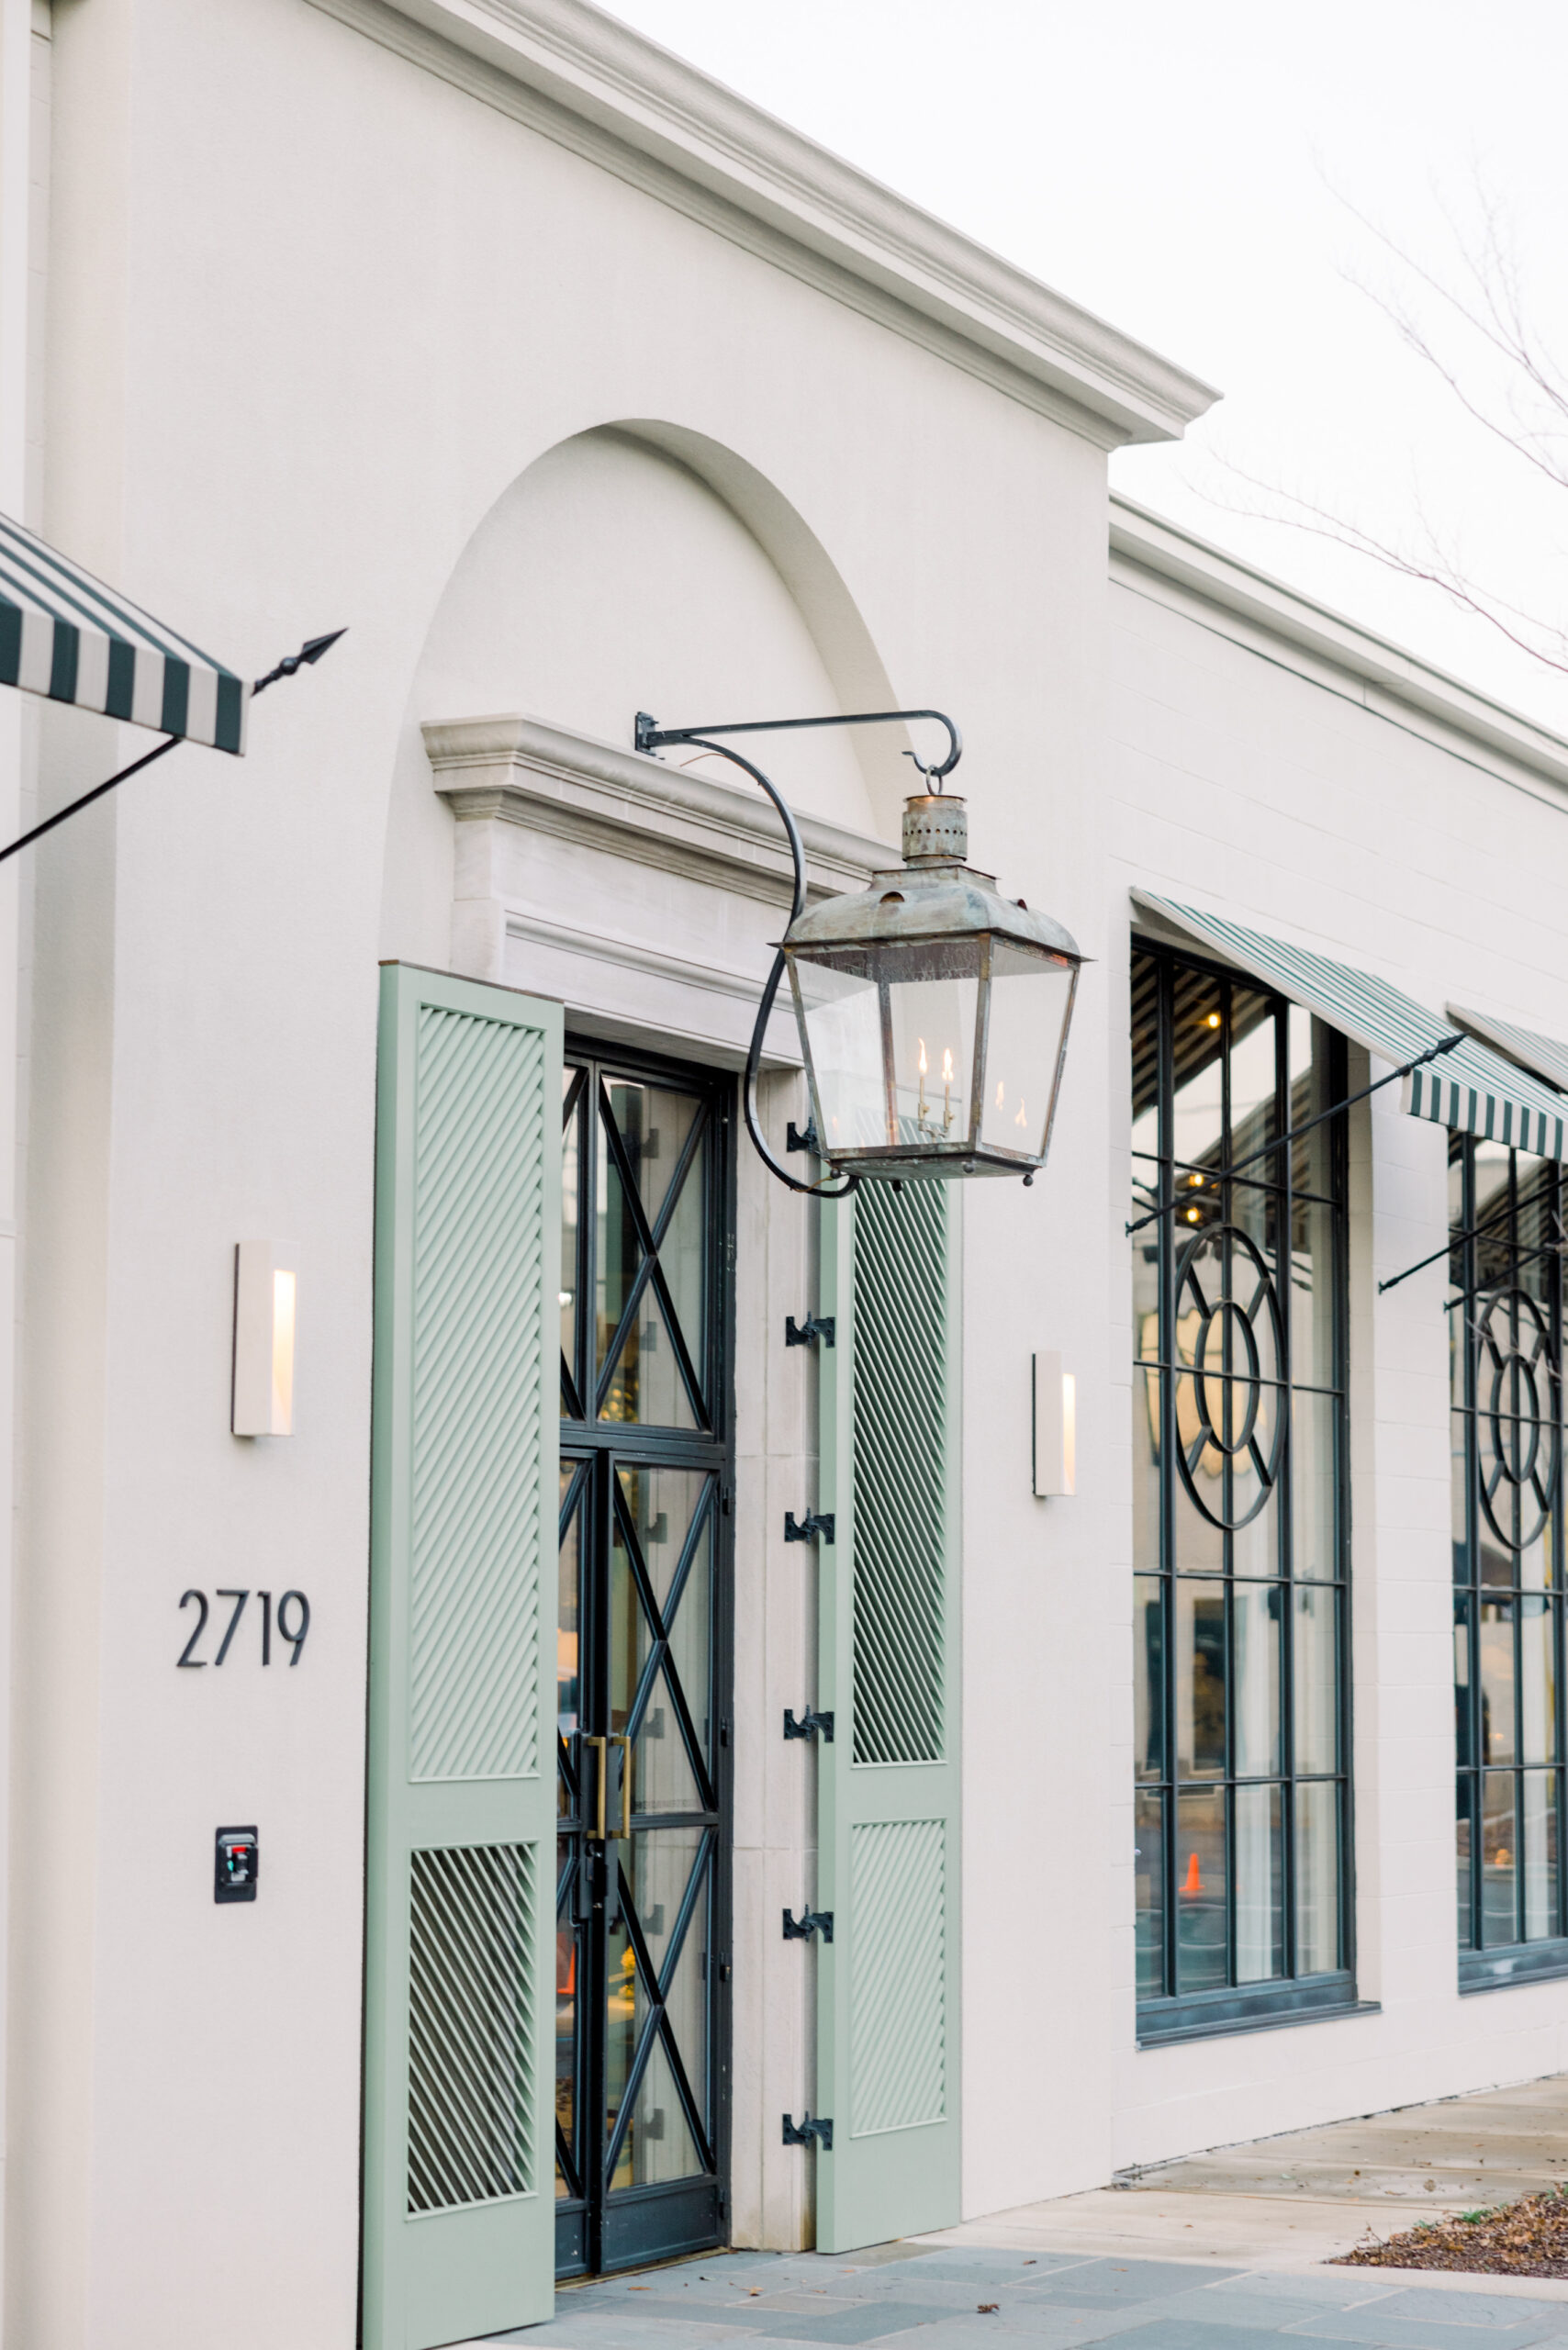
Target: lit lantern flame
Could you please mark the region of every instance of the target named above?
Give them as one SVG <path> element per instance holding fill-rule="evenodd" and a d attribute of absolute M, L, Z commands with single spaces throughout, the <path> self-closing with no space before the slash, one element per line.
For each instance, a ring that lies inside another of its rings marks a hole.
<path fill-rule="evenodd" d="M 1027 1125 L 1025 1105 L 1021 1097 L 1020 1108 L 1014 1122 L 1018 1128 L 1026 1130 Z"/>
<path fill-rule="evenodd" d="M 953 1065 L 952 1053 L 950 1048 L 944 1051 L 943 1073 L 944 1082 L 950 1085 L 953 1076 Z"/>
<path fill-rule="evenodd" d="M 1003 1081 L 999 1078 L 997 1085 L 996 1099 L 996 1108 L 1001 1111 L 1004 1104 L 1004 1093 Z"/>
<path fill-rule="evenodd" d="M 927 1071 L 927 1057 L 924 1038 L 919 1038 L 919 1051 L 918 1069 L 919 1072 L 923 1077 Z"/>

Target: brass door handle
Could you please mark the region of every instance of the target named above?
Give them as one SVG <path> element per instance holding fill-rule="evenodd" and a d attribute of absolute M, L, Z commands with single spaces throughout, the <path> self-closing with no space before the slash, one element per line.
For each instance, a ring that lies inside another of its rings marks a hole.
<path fill-rule="evenodd" d="M 581 1739 L 582 1747 L 598 1749 L 595 1768 L 596 1790 L 596 1817 L 587 1830 L 588 1835 L 599 1841 L 605 1840 L 606 1816 L 606 1740 L 604 1736 L 584 1733 Z"/>
<path fill-rule="evenodd" d="M 619 1746 L 623 1749 L 622 1776 L 622 1818 L 616 1835 L 628 1840 L 632 1832 L 632 1740 L 627 1734 L 583 1734 L 582 1745 L 599 1750 L 596 1766 L 596 1804 L 594 1823 L 588 1832 L 599 1841 L 607 1841 L 607 1781 L 610 1748 Z"/>
<path fill-rule="evenodd" d="M 622 1816 L 619 1835 L 622 1839 L 630 1839 L 632 1832 L 633 1751 L 631 1736 L 624 1734 L 614 1734 L 608 1739 L 607 1746 L 620 1745 L 623 1750 L 621 1785 Z"/>

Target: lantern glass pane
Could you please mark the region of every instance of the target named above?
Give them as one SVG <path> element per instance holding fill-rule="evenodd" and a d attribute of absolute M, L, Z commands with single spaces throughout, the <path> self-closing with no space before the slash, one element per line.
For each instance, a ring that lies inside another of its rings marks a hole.
<path fill-rule="evenodd" d="M 1015 954 L 997 957 L 1013 968 L 1002 968 L 991 980 L 980 1142 L 1033 1157 L 1044 1155 L 1063 1030 L 1069 1013 L 1074 973 L 1069 968 Z"/>
<path fill-rule="evenodd" d="M 887 1147 L 889 1139 L 878 989 L 875 982 L 862 976 L 817 965 L 791 962 L 791 973 L 804 1036 L 819 1133 L 829 1155 L 867 1147 Z"/>
<path fill-rule="evenodd" d="M 893 1096 L 898 1141 L 910 1145 L 964 1147 L 969 1141 L 972 1069 L 978 982 L 972 976 L 899 980 L 887 989 L 893 1074 Z"/>

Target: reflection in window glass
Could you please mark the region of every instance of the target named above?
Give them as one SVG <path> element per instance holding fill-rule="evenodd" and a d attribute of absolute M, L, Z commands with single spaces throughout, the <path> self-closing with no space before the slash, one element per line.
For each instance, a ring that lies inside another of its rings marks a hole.
<path fill-rule="evenodd" d="M 1155 1577 L 1135 1577 L 1134 1632 L 1135 1774 L 1140 1779 L 1158 1779 L 1161 1776 L 1164 1744 L 1164 1682 L 1163 1598 L 1161 1583 Z"/>
<path fill-rule="evenodd" d="M 1204 1792 L 1185 1791 L 1177 1797 L 1177 1836 L 1176 1840 L 1178 1984 L 1185 1991 L 1218 1988 L 1227 1981 L 1226 1918 L 1228 1878 L 1224 1789 Z"/>
<path fill-rule="evenodd" d="M 1339 1830 L 1341 1808 L 1335 1783 L 1325 1780 L 1298 1782 L 1296 1788 L 1297 1971 L 1304 1975 L 1330 1970 L 1339 1965 Z"/>
<path fill-rule="evenodd" d="M 1176 1739 L 1178 1775 L 1183 1779 L 1222 1777 L 1226 1764 L 1226 1596 L 1224 1584 L 1180 1581 L 1176 1586 Z"/>
<path fill-rule="evenodd" d="M 1139 1999 L 1161 1996 L 1166 1986 L 1165 1965 L 1163 1799 L 1159 1794 L 1139 1794 L 1135 1802 L 1135 1869 L 1137 1938 L 1137 1989 Z"/>
<path fill-rule="evenodd" d="M 1344 1139 L 1341 1123 L 1328 1118 L 1309 1142 L 1283 1144 L 1287 1130 L 1343 1097 L 1343 1046 L 1310 1015 L 1236 978 L 1140 948 L 1133 970 L 1134 1184 L 1158 1214 L 1133 1236 L 1134 1371 L 1135 1697 L 1140 2029 L 1147 2036 L 1201 2019 L 1204 1996 L 1278 1984 L 1282 2000 L 1297 1977 L 1342 1976 L 1312 1993 L 1324 2005 L 1350 1996 L 1342 1896 L 1346 1792 L 1341 1739 L 1345 1656 Z"/>
<path fill-rule="evenodd" d="M 1297 1771 L 1305 1774 L 1332 1774 L 1338 1768 L 1338 1594 L 1331 1589 L 1305 1587 L 1294 1595 L 1294 1713 Z"/>
<path fill-rule="evenodd" d="M 1243 1984 L 1280 1976 L 1284 1971 L 1285 1941 L 1283 1909 L 1282 1788 L 1275 1785 L 1238 1786 L 1235 1793 L 1236 1980 Z"/>
<path fill-rule="evenodd" d="M 1281 1770 L 1281 1693 L 1280 1666 L 1282 1629 L 1282 1589 L 1278 1584 L 1263 1585 L 1238 1582 L 1232 1590 L 1234 1667 L 1232 1707 L 1235 1774 L 1238 1777 L 1276 1777 Z"/>

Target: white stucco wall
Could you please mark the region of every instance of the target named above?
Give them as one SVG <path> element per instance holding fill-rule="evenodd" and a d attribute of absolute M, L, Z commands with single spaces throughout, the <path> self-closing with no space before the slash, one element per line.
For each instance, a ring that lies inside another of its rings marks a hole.
<path fill-rule="evenodd" d="M 1137 883 L 1215 906 L 1383 972 L 1439 1009 L 1450 995 L 1568 1035 L 1556 924 L 1566 856 L 1561 787 L 1524 754 L 1226 632 L 1192 591 L 1123 564 L 1107 585 L 1104 447 L 1171 429 L 1186 389 L 1041 291 L 959 254 L 947 279 L 881 194 L 884 247 L 849 265 L 754 153 L 656 163 L 589 152 L 611 114 L 432 64 L 413 22 L 441 0 L 60 0 L 54 15 L 48 335 L 40 521 L 72 553 L 252 675 L 310 632 L 348 624 L 329 663 L 257 704 L 243 764 L 188 749 L 43 845 L 31 863 L 37 1002 L 26 1035 L 22 1523 L 17 1617 L 7 2337 L 29 2350 L 344 2350 L 354 2337 L 375 965 L 398 956 L 565 997 L 569 1023 L 734 1067 L 785 895 L 738 812 L 689 815 L 708 846 L 660 861 L 615 835 L 606 795 L 640 707 L 672 723 L 894 701 L 951 708 L 964 727 L 973 860 L 1076 933 L 1092 959 L 1081 995 L 1051 1167 L 1029 1190 L 980 1186 L 964 1214 L 963 2200 L 969 2214 L 1103 2182 L 1117 2165 L 1568 2063 L 1568 1986 L 1455 1997 L 1444 1337 L 1439 1272 L 1373 1302 L 1372 1279 L 1442 1240 L 1442 1140 L 1383 1097 L 1356 1121 L 1353 1314 L 1356 1752 L 1360 1978 L 1382 2014 L 1139 2053 L 1133 2045 L 1127 1250 L 1127 889 Z M 811 1303 L 810 1219 L 742 1147 L 738 1246 L 734 2230 L 742 2241 L 796 2243 L 811 2228 L 809 2158 L 778 2143 L 778 2114 L 812 2100 L 811 1955 L 767 1920 L 812 1897 L 812 1758 L 778 1718 L 813 1695 L 809 1547 L 782 1544 L 781 1519 L 813 1498 L 811 1364 L 781 1326 Z M 269 1232 L 300 1244 L 298 1434 L 245 1445 L 227 1435 L 231 1247 Z M 897 731 L 768 746 L 832 860 L 868 860 L 912 779 Z M 175 1673 L 187 1587 L 308 1591 L 314 1622 L 299 1672 L 262 1671 L 249 1627 L 222 1673 Z M 464 811 L 432 771 L 427 731 L 511 714 L 571 821 Z M 1058 1348 L 1079 1394 L 1078 1494 L 1029 1494 L 1028 1355 Z M 115 763 L 114 729 L 50 712 L 38 780 L 48 802 Z M 264 1889 L 253 1909 L 214 1908 L 210 1834 L 220 1819 L 259 1822 Z M 801 1110 L 786 1030 L 773 1035 L 773 1128 Z"/>
<path fill-rule="evenodd" d="M 446 964 L 454 937 L 453 825 L 422 758 L 420 722 L 514 710 L 623 743 L 638 706 L 672 720 L 898 698 L 962 711 L 977 853 L 1100 947 L 1106 897 L 1092 778 L 1103 591 L 1103 440 L 1081 434 L 300 0 L 216 12 L 191 0 L 101 0 L 55 12 L 56 146 L 45 526 L 58 543 L 252 675 L 309 632 L 349 624 L 328 666 L 258 703 L 244 765 L 191 749 L 50 841 L 36 860 L 39 931 L 24 1512 L 10 2321 L 19 2343 L 343 2346 L 353 2338 L 356 2263 L 374 1039 L 377 957 Z M 991 1924 L 1036 1932 L 1033 1911 L 995 1911 L 998 1855 L 1021 1884 L 1012 1806 L 1038 1691 L 1020 1655 L 1054 1639 L 1050 1545 L 1022 1490 L 974 1474 L 966 1900 L 975 1911 L 966 2117 L 993 2137 L 1017 2090 L 1017 2042 L 985 2024 L 1016 1975 Z M 810 1619 L 800 1560 L 772 1543 L 784 1509 L 809 1499 L 806 1364 L 741 1364 L 742 1536 L 766 1544 L 742 1574 L 736 1686 L 756 1699 L 737 1752 L 737 1888 L 756 1921 L 811 1897 L 809 1757 L 777 1740 L 781 1707 L 809 1699 Z M 797 2242 L 809 2222 L 805 2162 L 775 2145 L 778 2110 L 810 2098 L 808 1954 L 775 1947 L 760 1924 L 737 1942 L 735 2224 L 739 2234 Z M 1049 1182 L 1001 1203 L 969 1277 L 978 1348 L 999 1295 L 1065 1280 L 1050 1328 L 1087 1366 L 1103 1314 L 1105 1242 L 1058 1276 L 1062 1229 L 1096 1230 L 1104 1013 L 1095 1009 Z M 288 1443 L 238 1444 L 226 1430 L 231 1246 L 254 1232 L 299 1243 L 298 1433 Z M 176 1673 L 182 1591 L 224 1585 L 308 1591 L 314 1623 L 300 1671 L 262 1671 L 247 1633 L 221 1673 Z M 776 771 L 809 811 L 885 836 L 910 774 L 887 737 L 780 752 Z M 749 1169 L 742 1186 L 742 1313 L 771 1332 L 801 1306 L 806 1217 Z M 253 1909 L 215 1909 L 208 1872 L 218 1821 L 260 1822 L 264 1890 Z M 110 729 L 84 718 L 51 725 L 42 783 L 51 798 L 114 758 Z M 971 1427 L 997 1415 L 1019 1439 L 1018 1326 L 973 1392 Z M 633 420 L 709 473 L 578 435 Z M 1092 1564 L 1100 1505 L 1085 1502 L 1059 1536 Z M 240 2228 L 247 2288 L 226 2292 Z"/>

